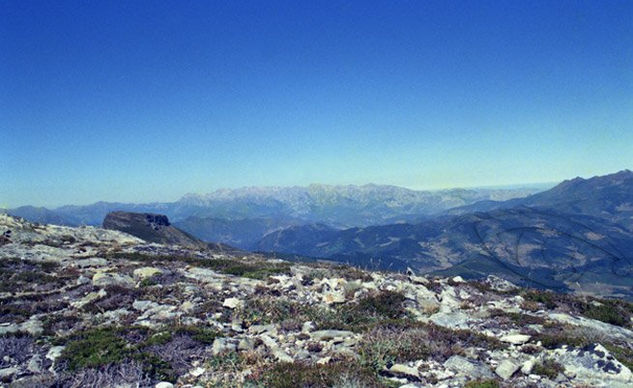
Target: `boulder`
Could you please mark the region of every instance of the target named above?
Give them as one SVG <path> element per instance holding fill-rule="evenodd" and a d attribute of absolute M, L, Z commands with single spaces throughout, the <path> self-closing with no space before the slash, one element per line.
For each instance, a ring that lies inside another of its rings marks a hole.
<path fill-rule="evenodd" d="M 526 343 L 530 340 L 531 336 L 530 335 L 518 334 L 510 334 L 503 336 L 499 339 L 503 342 L 504 342 L 516 345 L 520 345 Z"/>
<path fill-rule="evenodd" d="M 614 383 L 619 382 L 633 385 L 633 376 L 631 370 L 614 358 L 606 348 L 599 344 L 594 344 L 581 348 L 565 347 L 551 351 L 551 358 L 560 364 L 565 368 L 565 374 L 574 376 L 594 384 L 600 382 L 604 383 L 611 381 Z"/>
<path fill-rule="evenodd" d="M 495 370 L 495 373 L 503 379 L 505 380 L 510 379 L 515 372 L 519 370 L 521 366 L 513 361 L 506 359 L 499 364 Z"/>
<path fill-rule="evenodd" d="M 98 272 L 93 275 L 92 280 L 93 285 L 99 287 L 118 286 L 126 288 L 130 288 L 134 286 L 134 281 L 130 276 L 113 273 L 102 272 Z"/>
<path fill-rule="evenodd" d="M 231 309 L 234 309 L 242 305 L 243 305 L 243 303 L 240 299 L 233 297 L 224 299 L 223 306 L 224 307 Z"/>
<path fill-rule="evenodd" d="M 140 267 L 142 268 L 138 268 L 133 271 L 133 275 L 135 279 L 140 280 L 146 279 L 162 273 L 163 272 L 159 269 L 154 267 Z"/>

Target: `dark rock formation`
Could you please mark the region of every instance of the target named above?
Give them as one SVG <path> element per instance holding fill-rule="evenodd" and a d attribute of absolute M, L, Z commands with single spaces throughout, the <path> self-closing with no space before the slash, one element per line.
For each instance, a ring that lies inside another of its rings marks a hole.
<path fill-rule="evenodd" d="M 135 236 L 149 242 L 179 245 L 190 248 L 206 249 L 208 244 L 170 225 L 168 218 L 164 215 L 146 213 L 114 212 L 108 213 L 103 222 L 104 229 L 118 230 Z"/>

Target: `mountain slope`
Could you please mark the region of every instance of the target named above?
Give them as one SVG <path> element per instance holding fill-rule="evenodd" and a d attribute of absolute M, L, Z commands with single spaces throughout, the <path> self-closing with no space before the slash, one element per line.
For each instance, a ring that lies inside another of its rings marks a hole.
<path fill-rule="evenodd" d="M 585 179 L 579 177 L 564 181 L 551 189 L 522 198 L 517 198 L 502 202 L 494 201 L 484 201 L 449 210 L 445 213 L 454 215 L 470 213 L 476 211 L 485 211 L 497 209 L 506 209 L 521 206 L 548 208 L 554 208 L 561 212 L 573 214 L 584 214 L 604 218 L 612 222 L 618 223 L 633 232 L 633 172 L 629 170 L 623 170 L 617 173 Z"/>
<path fill-rule="evenodd" d="M 218 241 L 233 246 L 244 249 L 252 249 L 262 237 L 269 233 L 300 223 L 300 221 L 296 221 L 270 218 L 240 219 L 236 220 L 210 217 L 200 217 L 192 216 L 172 224 L 180 229 L 205 241 Z"/>
<path fill-rule="evenodd" d="M 59 214 L 59 212 L 53 211 L 43 207 L 25 206 L 12 209 L 6 212 L 9 214 L 16 217 L 20 217 L 33 222 L 44 224 L 69 225 L 74 223 L 70 220 L 66 219 L 63 215 Z"/>

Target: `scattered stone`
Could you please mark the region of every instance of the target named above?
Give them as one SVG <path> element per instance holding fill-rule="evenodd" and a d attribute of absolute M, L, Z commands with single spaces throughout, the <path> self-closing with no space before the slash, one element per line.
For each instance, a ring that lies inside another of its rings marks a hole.
<path fill-rule="evenodd" d="M 324 365 L 358 357 L 362 343 L 383 338 L 361 330 L 317 330 L 321 318 L 288 306 L 299 305 L 333 311 L 386 291 L 403 293 L 403 306 L 409 317 L 449 329 L 461 329 L 499 339 L 505 345 L 488 349 L 485 341 L 455 338 L 455 346 L 463 351 L 441 363 L 436 355 L 394 364 L 389 362 L 381 372 L 388 382 L 410 388 L 458 388 L 475 379 L 495 379 L 508 386 L 544 388 L 582 386 L 621 388 L 633 386 L 632 372 L 599 344 L 579 349 L 569 346 L 549 350 L 528 344 L 535 332 L 547 334 L 552 331 L 549 322 L 554 322 L 600 333 L 606 344 L 633 343 L 633 331 L 587 318 L 546 310 L 528 313 L 549 321 L 548 325 L 533 324 L 522 328 L 512 320 L 495 321 L 494 309 L 524 315 L 525 302 L 512 283 L 490 276 L 484 282 L 488 287 L 475 286 L 459 277 L 427 279 L 414 273 L 362 273 L 362 280 L 355 279 L 356 271 L 348 273 L 319 264 L 314 267 L 297 263 L 287 264 L 291 271 L 271 275 L 262 281 L 225 273 L 220 265 L 204 266 L 200 260 L 247 260 L 256 267 L 260 259 L 268 265 L 287 262 L 267 260 L 254 254 L 242 259 L 225 250 L 193 250 L 177 246 L 150 244 L 118 232 L 89 227 L 79 228 L 32 226 L 0 214 L 0 226 L 11 221 L 11 244 L 0 246 L 0 260 L 9 259 L 7 268 L 27 262 L 44 263 L 50 276 L 64 275 L 63 282 L 0 293 L 6 313 L 0 326 L 0 345 L 9 350 L 0 355 L 0 380 L 12 388 L 26 388 L 59 384 L 58 372 L 65 373 L 63 364 L 55 365 L 64 348 L 36 338 L 46 330 L 67 338 L 84 331 L 111 326 L 150 327 L 159 333 L 149 347 L 164 360 L 173 356 L 180 376 L 173 376 L 179 387 L 194 388 L 193 384 L 217 386 L 215 378 L 240 387 L 256 370 L 254 365 L 237 368 L 216 367 L 208 362 L 210 356 L 228 353 L 225 361 L 232 362 L 233 352 L 246 361 L 252 355 L 266 363 L 280 362 Z M 553 379 L 535 374 L 535 365 L 550 361 L 560 363 L 563 371 Z M 131 345 L 147 340 L 146 331 L 137 328 L 121 335 Z M 241 308 L 251 298 L 273 303 L 268 310 L 252 311 Z M 161 274 L 165 283 L 152 287 L 140 287 L 137 282 Z M 176 383 L 138 381 L 137 386 L 168 388 Z M 140 365 L 132 360 L 126 373 L 135 374 Z M 184 331 L 164 332 L 173 325 L 181 326 Z M 427 338 L 430 347 L 446 345 Z M 438 331 L 439 342 L 451 331 Z M 141 256 L 153 256 L 156 260 L 146 260 Z M 99 300 L 99 309 L 90 307 Z M 38 312 L 29 318 L 28 311 Z M 109 373 L 106 367 L 98 373 Z"/>

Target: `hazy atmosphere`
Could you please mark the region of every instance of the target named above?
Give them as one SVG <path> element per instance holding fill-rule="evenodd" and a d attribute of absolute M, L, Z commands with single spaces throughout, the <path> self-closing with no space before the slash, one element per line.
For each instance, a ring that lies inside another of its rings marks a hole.
<path fill-rule="evenodd" d="M 99 200 L 144 202 L 175 200 L 187 192 L 206 193 L 222 187 L 323 184 L 392 184 L 417 189 L 430 189 L 553 182 L 579 175 L 587 178 L 633 166 L 633 2 L 561 1 L 502 2 L 393 1 L 333 2 L 281 1 L 138 2 L 4 1 L 0 5 L 0 133 L 0 206 L 85 204 Z"/>

